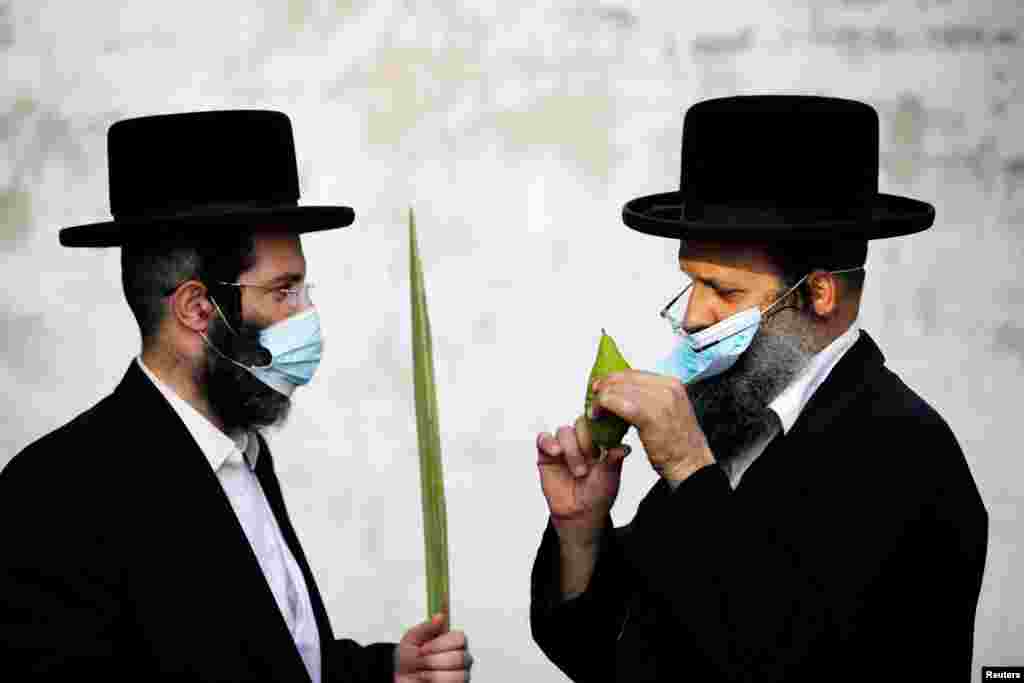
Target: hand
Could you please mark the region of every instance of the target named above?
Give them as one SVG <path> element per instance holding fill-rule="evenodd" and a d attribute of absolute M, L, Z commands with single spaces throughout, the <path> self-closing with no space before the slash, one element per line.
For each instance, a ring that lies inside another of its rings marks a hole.
<path fill-rule="evenodd" d="M 397 645 L 395 683 L 410 683 L 424 681 L 447 683 L 469 681 L 473 660 L 469 652 L 468 639 L 462 630 L 448 631 L 447 615 L 438 613 L 429 620 L 410 628 Z"/>
<path fill-rule="evenodd" d="M 610 374 L 594 382 L 593 387 L 596 395 L 594 402 L 596 417 L 603 411 L 614 413 L 636 427 L 652 467 L 663 477 L 671 481 L 682 481 L 703 467 L 716 462 L 705 437 L 697 421 L 684 384 L 676 378 L 637 370 L 627 370 Z"/>
<path fill-rule="evenodd" d="M 598 452 L 592 441 L 586 418 L 581 417 L 576 420 L 574 427 L 564 426 L 558 428 L 555 435 L 540 433 L 537 438 L 538 464 L 542 489 L 548 504 L 552 522 L 562 541 L 586 545 L 595 542 L 603 528 L 604 521 L 614 502 L 619 489 L 622 464 L 630 449 L 627 445 L 611 449 L 603 463 L 596 463 Z"/>

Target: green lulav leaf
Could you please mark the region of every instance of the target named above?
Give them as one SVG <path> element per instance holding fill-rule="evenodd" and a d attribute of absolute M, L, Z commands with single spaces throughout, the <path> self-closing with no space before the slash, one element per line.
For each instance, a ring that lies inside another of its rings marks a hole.
<path fill-rule="evenodd" d="M 425 545 L 428 618 L 439 612 L 445 613 L 450 627 L 449 573 L 446 510 L 431 333 L 423 277 L 422 265 L 419 254 L 413 210 L 409 208 L 410 274 L 415 398 Z"/>

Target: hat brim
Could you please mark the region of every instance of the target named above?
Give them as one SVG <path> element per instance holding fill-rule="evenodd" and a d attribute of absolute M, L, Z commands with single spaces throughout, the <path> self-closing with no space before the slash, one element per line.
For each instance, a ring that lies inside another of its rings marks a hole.
<path fill-rule="evenodd" d="M 625 204 L 621 219 L 629 227 L 637 231 L 661 237 L 680 239 L 700 239 L 720 241 L 813 241 L 842 239 L 859 240 L 879 239 L 911 234 L 927 230 L 934 222 L 935 208 L 926 202 L 896 195 L 878 194 L 874 204 L 866 209 L 862 217 L 846 219 L 785 220 L 785 215 L 766 221 L 762 215 L 749 214 L 740 208 L 725 221 L 686 219 L 685 202 L 682 190 L 639 197 Z"/>
<path fill-rule="evenodd" d="M 193 230 L 203 228 L 202 238 L 214 238 L 227 232 L 258 229 L 264 227 L 299 233 L 314 232 L 350 226 L 354 220 L 354 209 L 344 206 L 302 206 L 288 205 L 278 207 L 238 208 L 227 211 L 211 211 L 169 216 L 148 216 L 144 218 L 110 221 L 69 227 L 59 230 L 59 244 L 68 247 L 117 247 L 133 241 L 147 241 L 175 234 L 190 235 Z"/>

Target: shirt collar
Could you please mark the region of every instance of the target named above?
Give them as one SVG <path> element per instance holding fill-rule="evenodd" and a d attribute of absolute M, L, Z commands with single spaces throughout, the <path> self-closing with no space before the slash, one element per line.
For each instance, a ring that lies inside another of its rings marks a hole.
<path fill-rule="evenodd" d="M 859 322 L 855 319 L 848 329 L 825 348 L 813 356 L 810 362 L 790 385 L 773 401 L 769 404 L 769 408 L 780 418 L 783 434 L 787 434 L 817 389 L 821 385 L 844 354 L 850 349 L 860 336 Z"/>
<path fill-rule="evenodd" d="M 135 360 L 144 373 L 169 403 L 186 427 L 216 473 L 227 461 L 237 464 L 241 464 L 243 457 L 251 470 L 255 470 L 259 452 L 258 438 L 246 431 L 241 430 L 229 436 L 216 427 L 190 404 L 179 396 L 173 389 L 157 378 L 138 356 Z"/>

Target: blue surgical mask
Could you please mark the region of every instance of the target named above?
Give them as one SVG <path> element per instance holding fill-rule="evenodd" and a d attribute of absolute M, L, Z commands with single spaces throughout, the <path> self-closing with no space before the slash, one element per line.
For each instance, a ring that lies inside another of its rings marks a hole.
<path fill-rule="evenodd" d="M 731 368 L 749 346 L 758 330 L 762 316 L 759 308 L 755 307 L 731 316 L 693 335 L 684 334 L 672 353 L 658 364 L 656 372 L 677 377 L 685 384 L 690 384 L 722 373 Z"/>
<path fill-rule="evenodd" d="M 285 396 L 290 396 L 296 387 L 307 384 L 313 377 L 320 363 L 323 346 L 319 316 L 314 306 L 260 330 L 259 343 L 271 353 L 271 361 L 265 366 L 249 366 L 238 362 L 224 354 L 212 344 L 204 333 L 204 338 L 214 351 L 224 358 L 253 374 L 256 378 Z"/>
<path fill-rule="evenodd" d="M 681 339 L 669 356 L 661 360 L 655 368 L 658 373 L 677 377 L 685 384 L 691 384 L 720 374 L 731 368 L 750 345 L 758 331 L 762 320 L 769 315 L 770 311 L 803 283 L 809 274 L 802 278 L 767 308 L 764 314 L 756 307 L 739 312 L 694 334 L 680 333 Z M 859 270 L 859 267 L 830 272 L 837 274 Z"/>
<path fill-rule="evenodd" d="M 259 343 L 270 351 L 272 358 L 269 365 L 248 368 L 251 373 L 270 387 L 286 395 L 290 395 L 295 387 L 307 384 L 313 377 L 319 365 L 322 354 L 322 340 L 319 316 L 317 310 L 312 307 L 259 331 Z"/>

